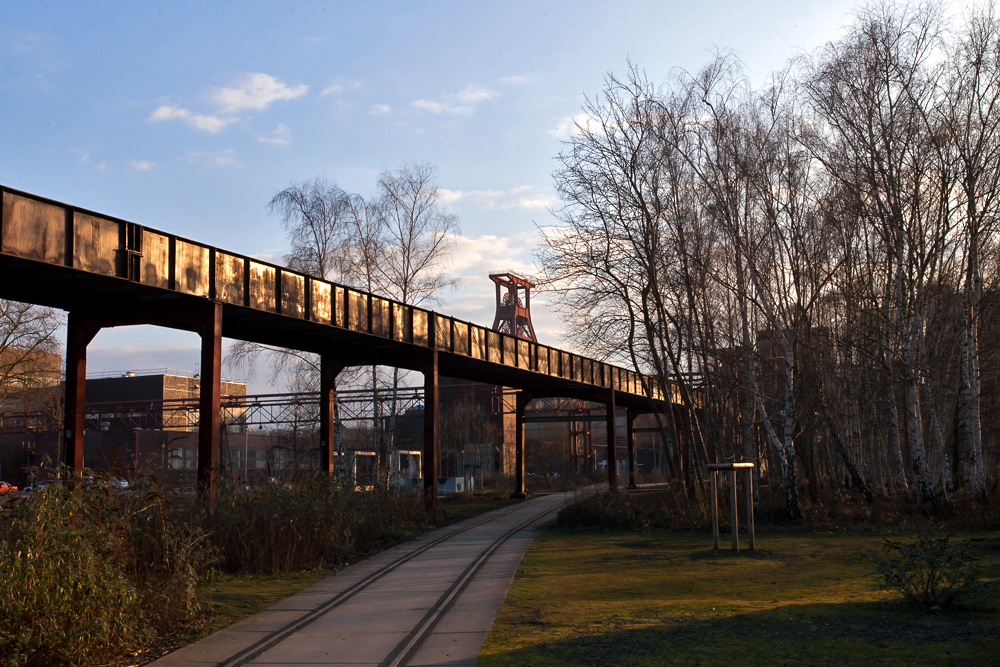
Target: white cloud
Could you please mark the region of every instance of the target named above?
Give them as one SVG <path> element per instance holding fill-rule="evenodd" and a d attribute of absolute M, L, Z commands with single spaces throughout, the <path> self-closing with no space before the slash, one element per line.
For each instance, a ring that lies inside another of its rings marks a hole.
<path fill-rule="evenodd" d="M 453 237 L 454 244 L 451 271 L 460 276 L 471 277 L 481 276 L 488 280 L 488 273 L 495 270 L 503 271 L 511 270 L 524 275 L 531 275 L 538 272 L 531 255 L 539 243 L 538 233 L 533 230 L 506 237 L 493 235 L 485 235 L 473 238 L 459 235 Z"/>
<path fill-rule="evenodd" d="M 144 160 L 133 160 L 129 162 L 129 167 L 134 171 L 147 171 L 152 169 L 155 165 L 153 162 Z"/>
<path fill-rule="evenodd" d="M 213 167 L 220 168 L 242 167 L 244 164 L 237 159 L 235 150 L 231 149 L 227 149 L 223 151 L 207 152 L 193 152 L 188 154 L 186 158 L 189 162 L 206 164 Z"/>
<path fill-rule="evenodd" d="M 247 110 L 260 111 L 264 110 L 276 101 L 284 101 L 294 99 L 305 94 L 308 88 L 304 83 L 290 88 L 283 82 L 270 75 L 262 73 L 249 73 L 241 76 L 235 81 L 233 86 L 217 89 L 211 98 L 212 103 L 223 113 L 236 113 Z"/>
<path fill-rule="evenodd" d="M 560 120 L 555 127 L 548 132 L 554 136 L 561 139 L 567 139 L 578 133 L 580 127 L 591 130 L 596 120 L 592 115 L 585 112 Z"/>
<path fill-rule="evenodd" d="M 239 120 L 235 117 L 221 117 L 191 112 L 189 109 L 167 105 L 162 105 L 152 112 L 148 118 L 148 122 L 159 122 L 180 120 L 197 129 L 211 133 L 217 133 Z"/>
<path fill-rule="evenodd" d="M 389 105 L 376 103 L 373 104 L 369 113 L 372 115 L 386 115 L 391 113 L 391 108 Z"/>
<path fill-rule="evenodd" d="M 453 115 L 466 116 L 471 115 L 474 107 L 467 105 L 455 105 L 444 102 L 436 102 L 431 100 L 421 99 L 409 103 L 412 107 L 438 115 L 438 114 L 447 113 Z"/>
<path fill-rule="evenodd" d="M 363 85 L 357 81 L 352 81 L 344 77 L 338 77 L 320 92 L 320 97 L 324 97 L 342 93 L 348 90 L 360 89 Z"/>
<path fill-rule="evenodd" d="M 270 135 L 258 137 L 258 141 L 264 143 L 276 145 L 286 145 L 290 143 L 292 134 L 290 128 L 284 124 L 279 124 L 276 128 Z"/>
<path fill-rule="evenodd" d="M 447 97 L 453 100 L 465 104 L 476 104 L 480 102 L 495 98 L 500 94 L 498 92 L 470 83 L 463 90 Z"/>
<path fill-rule="evenodd" d="M 435 114 L 446 114 L 464 116 L 470 116 L 474 110 L 475 105 L 499 96 L 498 92 L 471 83 L 459 92 L 442 96 L 440 101 L 425 99 L 416 100 L 410 103 L 412 107 Z"/>
<path fill-rule="evenodd" d="M 555 205 L 559 202 L 554 196 L 543 194 L 531 194 L 535 187 L 531 185 L 523 185 L 506 190 L 450 190 L 439 187 L 438 192 L 443 204 L 449 204 L 462 200 L 485 209 L 498 208 L 502 210 L 518 208 L 525 209 L 544 209 Z"/>
<path fill-rule="evenodd" d="M 503 77 L 500 79 L 501 83 L 512 85 L 528 85 L 537 83 L 537 78 L 530 76 L 523 76 L 516 75 L 512 76 Z"/>
<path fill-rule="evenodd" d="M 102 162 L 98 164 L 96 168 L 99 174 L 100 173 L 104 173 L 107 169 L 107 165 L 106 161 L 102 161 Z"/>

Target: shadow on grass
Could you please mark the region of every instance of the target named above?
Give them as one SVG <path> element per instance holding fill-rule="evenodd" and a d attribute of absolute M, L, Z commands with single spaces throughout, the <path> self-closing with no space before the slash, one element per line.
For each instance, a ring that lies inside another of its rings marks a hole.
<path fill-rule="evenodd" d="M 695 621 L 669 618 L 656 625 L 633 629 L 618 629 L 611 620 L 606 632 L 534 644 L 524 648 L 480 657 L 477 667 L 608 665 L 639 667 L 659 665 L 866 665 L 879 663 L 917 665 L 1000 665 L 1000 636 L 997 632 L 999 614 L 995 608 L 932 615 L 895 602 L 789 605 L 770 610 Z M 545 623 L 534 617 L 520 622 L 527 636 L 544 629 Z"/>

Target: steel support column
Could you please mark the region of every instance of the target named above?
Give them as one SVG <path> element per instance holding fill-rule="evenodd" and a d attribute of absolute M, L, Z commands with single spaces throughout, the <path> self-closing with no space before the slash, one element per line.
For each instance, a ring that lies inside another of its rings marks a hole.
<path fill-rule="evenodd" d="M 335 426 L 336 378 L 346 365 L 342 361 L 328 354 L 321 355 L 320 372 L 320 430 L 321 452 L 321 469 L 324 475 L 330 476 L 334 475 L 336 451 Z"/>
<path fill-rule="evenodd" d="M 424 370 L 424 437 L 422 457 L 422 461 L 424 484 L 423 495 L 425 508 L 429 510 L 437 509 L 438 505 L 437 487 L 438 469 L 437 426 L 439 396 L 438 371 L 438 354 L 437 350 L 431 350 L 429 365 Z M 430 340 L 434 341 L 432 328 Z"/>
<path fill-rule="evenodd" d="M 532 397 L 526 392 L 522 390 L 515 395 L 515 486 L 514 495 L 520 497 L 524 497 L 526 492 L 525 485 L 525 458 L 524 454 L 525 418 L 525 408 Z"/>
<path fill-rule="evenodd" d="M 634 408 L 628 408 L 626 419 L 626 433 L 628 460 L 628 475 L 629 479 L 628 486 L 629 489 L 636 489 L 636 464 L 635 453 L 634 422 L 639 413 Z"/>
<path fill-rule="evenodd" d="M 211 504 L 218 495 L 218 474 L 220 450 L 221 366 L 222 349 L 222 303 L 213 303 L 206 309 L 199 330 L 201 341 L 201 347 L 199 415 L 199 446 L 197 475 L 200 495 Z"/>
<path fill-rule="evenodd" d="M 82 473 L 84 466 L 84 437 L 86 382 L 86 368 L 87 348 L 100 329 L 93 317 L 70 310 L 67 320 L 66 367 L 64 430 L 64 462 L 73 473 Z"/>
<path fill-rule="evenodd" d="M 616 437 L 615 422 L 615 407 L 616 407 L 614 390 L 610 389 L 607 394 L 606 413 L 607 447 L 607 454 L 606 456 L 608 475 L 609 490 L 613 492 L 617 491 Z"/>

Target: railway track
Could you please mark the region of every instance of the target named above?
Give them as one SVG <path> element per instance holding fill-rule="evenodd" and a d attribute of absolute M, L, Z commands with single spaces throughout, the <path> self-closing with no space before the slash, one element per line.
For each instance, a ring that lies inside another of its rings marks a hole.
<path fill-rule="evenodd" d="M 346 570 L 248 620 L 154 662 L 157 667 L 194 664 L 234 667 L 245 665 L 343 664 L 397 667 L 459 661 L 463 654 L 474 663 L 493 617 L 530 537 L 524 529 L 540 522 L 565 504 L 562 494 L 537 498 L 457 524 L 386 552 Z"/>

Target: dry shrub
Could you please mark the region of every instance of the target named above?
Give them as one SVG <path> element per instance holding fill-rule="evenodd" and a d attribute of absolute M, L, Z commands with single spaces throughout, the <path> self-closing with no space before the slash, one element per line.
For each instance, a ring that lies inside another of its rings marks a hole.
<path fill-rule="evenodd" d="M 318 475 L 304 477 L 289 485 L 264 483 L 248 489 L 226 488 L 221 490 L 212 515 L 202 514 L 203 525 L 220 557 L 220 569 L 230 573 L 271 573 L 331 567 L 356 560 L 432 526 L 435 518 L 424 512 L 416 493 L 394 489 L 378 488 L 363 492 L 344 489 L 333 478 Z"/>
<path fill-rule="evenodd" d="M 152 489 L 117 490 L 101 483 L 54 484 L 7 506 L 0 528 L 0 635 L 0 660 L 9 665 L 34 664 L 89 664 L 106 661 L 143 645 L 149 638 L 191 617 L 197 611 L 196 582 L 211 564 L 203 533 L 171 518 L 172 509 L 165 497 Z"/>
<path fill-rule="evenodd" d="M 871 558 L 882 588 L 901 592 L 907 601 L 931 609 L 946 608 L 955 604 L 960 598 L 972 596 L 979 591 L 978 583 L 981 575 L 979 564 L 981 556 L 972 549 L 970 540 L 950 541 L 950 536 L 936 537 L 924 533 L 911 543 L 886 539 L 882 555 L 872 553 Z"/>

